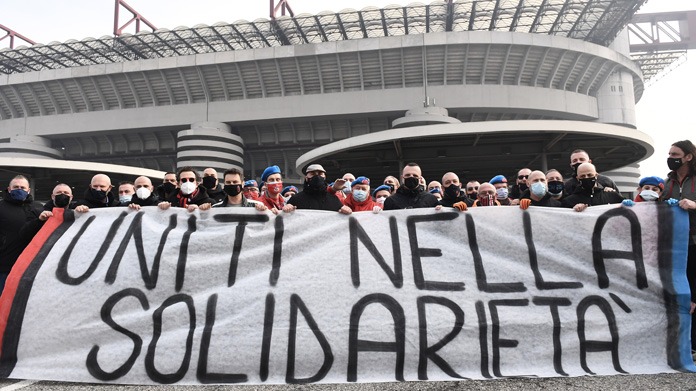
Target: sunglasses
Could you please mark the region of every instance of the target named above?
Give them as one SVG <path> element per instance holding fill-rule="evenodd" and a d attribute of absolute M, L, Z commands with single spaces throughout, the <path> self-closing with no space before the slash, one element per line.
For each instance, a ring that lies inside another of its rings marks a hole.
<path fill-rule="evenodd" d="M 469 187 L 468 186 L 467 191 L 472 191 L 477 190 L 480 188 L 477 186 L 475 187 Z"/>
<path fill-rule="evenodd" d="M 528 178 L 528 175 L 520 175 L 517 177 L 519 180 L 526 179 Z"/>
<path fill-rule="evenodd" d="M 196 179 L 194 178 L 182 178 L 179 180 L 183 183 L 188 182 L 196 182 Z"/>

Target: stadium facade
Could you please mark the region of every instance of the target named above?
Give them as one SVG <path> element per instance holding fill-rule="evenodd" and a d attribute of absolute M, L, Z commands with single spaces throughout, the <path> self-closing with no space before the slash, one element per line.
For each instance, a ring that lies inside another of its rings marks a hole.
<path fill-rule="evenodd" d="M 387 175 L 397 175 L 405 163 L 420 162 L 427 180 L 437 180 L 445 171 L 456 171 L 462 178 L 485 180 L 499 173 L 512 177 L 519 167 L 556 168 L 569 175 L 569 153 L 578 147 L 588 151 L 601 172 L 614 171 L 623 192 L 635 190 L 638 174 L 637 163 L 653 154 L 652 139 L 636 127 L 635 105 L 645 89 L 641 68 L 630 59 L 626 25 L 645 0 L 460 0 L 279 17 L 275 19 L 176 29 L 0 50 L 0 163 L 6 170 L 2 179 L 17 172 L 32 175 L 35 190 L 45 198 L 57 177 L 72 184 L 84 184 L 92 171 L 112 172 L 116 179 L 131 179 L 137 171 L 155 177 L 178 166 L 242 168 L 248 178 L 258 178 L 265 167 L 278 164 L 289 182 L 300 183 L 304 166 L 321 162 L 333 178 L 349 171 L 379 181 Z"/>

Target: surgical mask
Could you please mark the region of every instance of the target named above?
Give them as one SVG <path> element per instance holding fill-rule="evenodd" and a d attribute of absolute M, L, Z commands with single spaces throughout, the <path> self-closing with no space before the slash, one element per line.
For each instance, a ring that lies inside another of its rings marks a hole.
<path fill-rule="evenodd" d="M 193 193 L 197 188 L 197 186 L 195 182 L 184 182 L 181 186 L 181 190 L 182 194 L 187 195 L 189 195 Z"/>
<path fill-rule="evenodd" d="M 409 178 L 404 178 L 404 187 L 407 189 L 412 190 L 416 190 L 420 184 L 419 183 L 419 179 L 414 177 L 407 177 Z"/>
<path fill-rule="evenodd" d="M 448 187 L 444 187 L 444 197 L 446 197 L 450 199 L 457 198 L 459 195 L 461 190 L 460 186 L 454 185 L 453 184 Z"/>
<path fill-rule="evenodd" d="M 119 202 L 122 203 L 130 203 L 132 199 L 132 195 L 119 195 Z"/>
<path fill-rule="evenodd" d="M 65 194 L 59 194 L 54 196 L 54 206 L 56 207 L 63 208 L 67 207 L 70 203 L 71 197 Z"/>
<path fill-rule="evenodd" d="M 544 197 L 547 191 L 547 189 L 546 185 L 542 182 L 533 182 L 530 188 L 531 193 L 537 197 L 540 198 Z"/>
<path fill-rule="evenodd" d="M 499 199 L 506 199 L 508 196 L 508 191 L 507 187 L 504 187 L 496 189 L 496 198 Z"/>
<path fill-rule="evenodd" d="M 353 198 L 359 202 L 362 202 L 366 200 L 368 196 L 368 194 L 366 191 L 360 190 L 352 190 Z"/>
<path fill-rule="evenodd" d="M 166 194 L 172 193 L 176 188 L 176 187 L 177 186 L 170 182 L 164 182 L 162 186 L 163 189 Z"/>
<path fill-rule="evenodd" d="M 141 187 L 136 190 L 136 194 L 139 199 L 144 200 L 148 198 L 149 198 L 152 193 L 149 189 L 145 187 Z"/>
<path fill-rule="evenodd" d="M 564 189 L 564 183 L 560 181 L 551 181 L 547 183 L 548 187 L 548 193 L 554 196 L 559 196 L 557 195 L 563 194 L 562 193 Z"/>
<path fill-rule="evenodd" d="M 240 184 L 228 184 L 224 185 L 223 190 L 228 196 L 234 197 L 238 195 L 242 192 L 242 185 Z"/>
<path fill-rule="evenodd" d="M 215 177 L 211 176 L 207 176 L 202 179 L 202 186 L 209 190 L 213 189 L 216 187 L 216 183 L 215 183 L 217 179 Z"/>
<path fill-rule="evenodd" d="M 592 191 L 592 190 L 595 186 L 596 182 L 596 178 L 584 178 L 579 180 L 582 187 L 585 191 Z"/>
<path fill-rule="evenodd" d="M 14 189 L 9 192 L 9 194 L 11 199 L 22 202 L 25 201 L 28 196 L 29 193 L 23 189 Z"/>
<path fill-rule="evenodd" d="M 682 164 L 682 159 L 680 158 L 668 158 L 667 160 L 667 164 L 670 170 L 673 171 L 674 171 L 680 168 Z"/>
<path fill-rule="evenodd" d="M 383 196 L 382 197 L 378 197 L 376 198 L 376 202 L 380 204 L 384 204 L 385 200 L 388 197 Z"/>
<path fill-rule="evenodd" d="M 107 192 L 102 190 L 91 188 L 90 190 L 91 194 L 96 200 L 103 201 L 107 198 Z"/>
<path fill-rule="evenodd" d="M 283 182 L 276 182 L 274 183 L 267 183 L 266 186 L 268 193 L 274 196 L 278 195 L 282 190 L 283 186 Z"/>
<path fill-rule="evenodd" d="M 640 196 L 643 200 L 648 201 L 653 201 L 658 199 L 659 197 L 658 193 L 652 190 L 645 190 L 641 191 Z"/>

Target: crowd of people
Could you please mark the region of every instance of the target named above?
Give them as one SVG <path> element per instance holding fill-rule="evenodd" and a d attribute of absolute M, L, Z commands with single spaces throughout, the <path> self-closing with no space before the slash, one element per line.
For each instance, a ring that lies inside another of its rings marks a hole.
<path fill-rule="evenodd" d="M 12 179 L 0 205 L 0 293 L 13 264 L 34 235 L 53 214 L 54 208 L 68 208 L 83 214 L 94 208 L 124 207 L 136 210 L 146 206 L 155 206 L 163 210 L 173 207 L 184 208 L 190 212 L 221 207 L 254 207 L 258 212 L 291 213 L 298 209 L 326 210 L 346 214 L 356 212 L 419 208 L 454 208 L 462 212 L 474 207 L 515 206 L 524 209 L 531 207 L 565 207 L 580 212 L 595 205 L 616 204 L 631 206 L 637 202 L 666 202 L 689 211 L 690 227 L 687 274 L 692 293 L 692 314 L 696 299 L 696 147 L 688 139 L 674 143 L 670 148 L 667 164 L 670 171 L 667 177 L 649 176 L 640 179 L 635 199 L 624 199 L 612 179 L 598 173 L 587 152 L 577 149 L 570 154 L 570 164 L 574 174 L 566 180 L 557 169 L 544 171 L 521 168 L 510 183 L 505 175 L 497 175 L 487 181 L 470 180 L 464 185 L 455 172 L 445 172 L 440 181 L 426 182 L 417 163 L 409 163 L 403 168 L 400 179 L 390 175 L 376 183 L 365 176 L 357 176 L 347 173 L 329 184 L 326 170 L 319 164 L 311 164 L 306 169 L 302 191 L 295 186 L 283 186 L 283 174 L 278 166 L 270 166 L 263 171 L 260 184 L 255 180 L 246 180 L 240 170 L 233 168 L 223 172 L 221 183 L 216 169 L 206 168 L 202 174 L 192 167 L 182 167 L 176 173 L 167 171 L 161 184 L 155 187 L 149 177 L 141 176 L 130 182 L 119 182 L 115 194 L 110 178 L 102 173 L 94 175 L 82 199 L 75 199 L 71 186 L 62 183 L 55 186 L 50 200 L 43 205 L 33 200 L 27 178 L 20 175 Z"/>

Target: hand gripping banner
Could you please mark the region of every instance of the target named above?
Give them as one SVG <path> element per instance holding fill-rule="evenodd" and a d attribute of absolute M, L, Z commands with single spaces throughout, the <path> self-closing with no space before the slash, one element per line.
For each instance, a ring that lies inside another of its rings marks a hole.
<path fill-rule="evenodd" d="M 463 213 L 450 209 L 351 214 L 305 211 L 276 216 L 238 207 L 207 211 L 110 208 L 81 214 L 56 210 L 13 268 L 0 301 L 1 373 L 4 377 L 83 382 L 109 382 L 129 384 L 324 383 L 475 379 L 490 379 L 511 376 L 573 376 L 696 371 L 690 353 L 690 293 L 685 274 L 689 215 L 678 207 L 644 203 L 630 208 L 619 206 L 592 207 L 582 213 L 556 208 L 478 208 Z"/>

